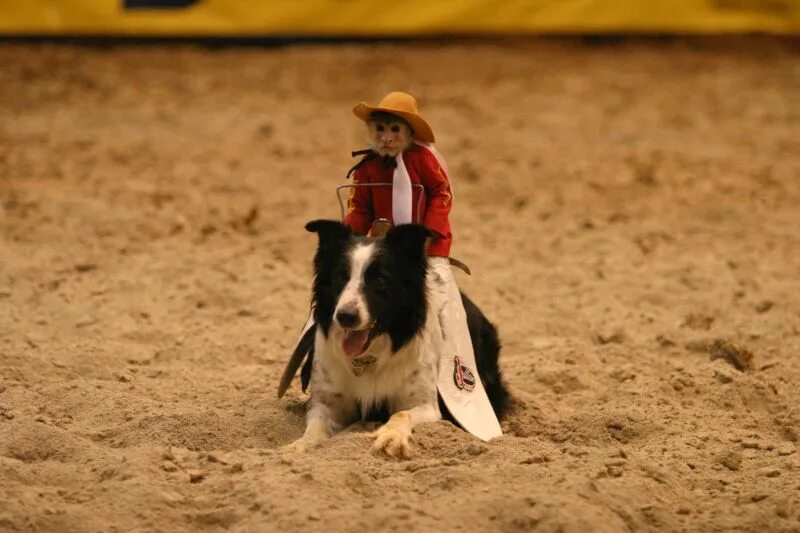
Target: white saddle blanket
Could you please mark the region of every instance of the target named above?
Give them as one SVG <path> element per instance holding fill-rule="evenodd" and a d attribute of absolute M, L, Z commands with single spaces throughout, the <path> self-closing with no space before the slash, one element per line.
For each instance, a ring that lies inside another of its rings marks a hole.
<path fill-rule="evenodd" d="M 465 310 L 461 297 L 447 258 L 430 258 L 429 285 L 432 307 L 438 312 L 444 338 L 444 349 L 439 357 L 438 391 L 451 414 L 466 431 L 485 441 L 503 434 L 498 420 L 479 377 Z"/>

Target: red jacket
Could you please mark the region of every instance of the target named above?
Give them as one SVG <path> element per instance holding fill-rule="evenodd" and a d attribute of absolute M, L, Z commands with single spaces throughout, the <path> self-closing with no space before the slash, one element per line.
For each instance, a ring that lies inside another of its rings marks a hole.
<path fill-rule="evenodd" d="M 439 164 L 434 154 L 424 147 L 415 144 L 403 152 L 403 159 L 407 168 L 412 184 L 421 184 L 424 188 L 424 193 L 417 188 L 413 188 L 412 209 L 412 220 L 419 221 L 438 235 L 431 242 L 428 252 L 430 256 L 449 256 L 452 237 L 449 219 L 452 197 L 448 176 Z M 345 223 L 356 233 L 364 235 L 368 234 L 375 219 L 385 218 L 393 222 L 392 211 L 392 186 L 351 188 L 346 210 Z M 363 163 L 354 173 L 354 183 L 383 183 L 391 185 L 393 178 L 394 169 L 384 165 L 379 157 Z M 421 213 L 418 213 L 419 194 L 423 194 Z"/>

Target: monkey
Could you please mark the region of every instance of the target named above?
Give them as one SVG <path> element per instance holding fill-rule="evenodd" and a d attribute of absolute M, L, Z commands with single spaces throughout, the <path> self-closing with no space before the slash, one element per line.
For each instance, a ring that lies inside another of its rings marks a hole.
<path fill-rule="evenodd" d="M 410 125 L 404 120 L 396 115 L 385 112 L 378 111 L 372 113 L 366 123 L 368 134 L 368 144 L 372 150 L 382 156 L 396 157 L 397 154 L 407 149 L 412 143 L 413 131 Z"/>

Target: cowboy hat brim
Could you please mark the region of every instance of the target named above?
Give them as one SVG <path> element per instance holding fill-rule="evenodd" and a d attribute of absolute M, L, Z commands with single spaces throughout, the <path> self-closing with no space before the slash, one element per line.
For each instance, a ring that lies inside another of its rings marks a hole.
<path fill-rule="evenodd" d="M 419 114 L 407 112 L 385 107 L 374 107 L 362 102 L 353 107 L 353 112 L 355 116 L 365 122 L 369 120 L 370 115 L 375 112 L 386 112 L 397 116 L 405 120 L 411 126 L 415 138 L 426 143 L 435 143 L 435 138 L 432 129 L 428 123 Z"/>

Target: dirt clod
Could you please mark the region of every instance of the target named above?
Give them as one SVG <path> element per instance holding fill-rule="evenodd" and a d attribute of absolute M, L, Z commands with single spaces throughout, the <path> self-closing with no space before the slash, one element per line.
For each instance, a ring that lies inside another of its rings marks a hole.
<path fill-rule="evenodd" d="M 723 466 L 729 470 L 733 471 L 737 471 L 740 469 L 742 458 L 740 454 L 736 452 L 727 452 L 722 455 L 718 458 L 718 462 Z"/>
<path fill-rule="evenodd" d="M 753 354 L 747 350 L 734 344 L 724 340 L 715 340 L 709 348 L 709 352 L 711 360 L 722 359 L 729 363 L 738 370 L 743 371 L 750 370 L 753 365 Z"/>

